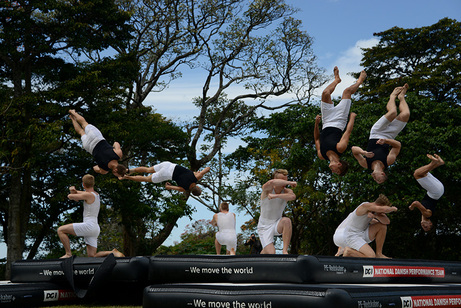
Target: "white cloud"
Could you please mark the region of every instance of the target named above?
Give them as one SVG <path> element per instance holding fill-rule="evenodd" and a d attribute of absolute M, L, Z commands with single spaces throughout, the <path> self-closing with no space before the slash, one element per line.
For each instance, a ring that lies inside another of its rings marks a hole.
<path fill-rule="evenodd" d="M 369 48 L 374 46 L 378 44 L 379 40 L 375 38 L 372 38 L 367 40 L 358 40 L 354 46 L 339 53 L 339 57 L 332 62 L 330 66 L 326 68 L 328 72 L 332 75 L 334 66 L 338 66 L 342 82 L 337 86 L 333 96 L 341 96 L 343 90 L 354 83 L 357 80 L 348 74 L 353 73 L 359 72 L 364 69 L 360 65 L 362 58 L 362 48 Z M 319 95 L 323 90 L 328 84 L 318 90 Z"/>

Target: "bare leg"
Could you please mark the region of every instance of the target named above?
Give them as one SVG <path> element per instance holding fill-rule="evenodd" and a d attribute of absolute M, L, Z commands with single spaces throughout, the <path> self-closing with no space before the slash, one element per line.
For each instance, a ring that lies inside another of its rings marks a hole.
<path fill-rule="evenodd" d="M 84 117 L 79 114 L 73 109 L 72 109 L 68 111 L 72 120 L 74 123 L 74 120 L 79 124 L 83 131 L 88 124 Z M 75 128 L 75 123 L 74 126 Z"/>
<path fill-rule="evenodd" d="M 97 248 L 89 245 L 87 245 L 87 253 L 88 257 L 96 257 Z"/>
<path fill-rule="evenodd" d="M 72 256 L 72 253 L 70 247 L 70 241 L 68 235 L 69 234 L 76 235 L 72 224 L 68 224 L 58 228 L 57 232 L 60 239 L 62 243 L 66 253 L 60 258 L 68 258 Z"/>
<path fill-rule="evenodd" d="M 336 87 L 341 81 L 341 79 L 339 75 L 339 70 L 337 66 L 335 66 L 334 69 L 334 74 L 335 78 L 334 81 L 325 88 L 322 93 L 322 102 L 333 104 L 333 102 L 331 98 L 331 95 L 334 91 Z"/>
<path fill-rule="evenodd" d="M 395 102 L 397 97 L 400 93 L 402 91 L 402 87 L 396 87 L 393 91 L 390 96 L 390 98 L 386 106 L 387 112 L 385 115 L 386 119 L 390 122 L 392 122 L 397 116 L 397 111 L 396 102 Z"/>
<path fill-rule="evenodd" d="M 283 254 L 288 254 L 288 248 L 291 240 L 292 234 L 292 226 L 290 218 L 284 217 L 279 223 L 277 227 L 277 231 L 282 234 L 283 246 Z"/>
<path fill-rule="evenodd" d="M 215 239 L 215 244 L 216 254 L 219 255 L 220 255 L 222 245 L 219 243 L 217 239 Z"/>
<path fill-rule="evenodd" d="M 409 87 L 410 86 L 406 83 L 402 88 L 401 92 L 398 94 L 398 98 L 400 101 L 399 106 L 399 110 L 400 112 L 398 116 L 397 115 L 397 119 L 404 122 L 408 122 L 410 115 L 410 110 L 408 105 L 405 99 L 405 95 Z"/>
<path fill-rule="evenodd" d="M 365 80 L 367 76 L 366 72 L 363 70 L 362 70 L 358 79 L 355 84 L 354 84 L 347 88 L 343 91 L 342 99 L 351 99 L 352 94 L 353 94 L 357 91 L 359 87 Z"/>
<path fill-rule="evenodd" d="M 429 172 L 442 165 L 444 165 L 444 162 L 442 158 L 436 154 L 433 155 L 427 154 L 427 157 L 432 160 L 431 161 L 430 163 L 415 170 L 414 175 L 415 179 L 420 179 L 426 176 L 427 176 L 428 172 Z"/>
<path fill-rule="evenodd" d="M 369 231 L 369 235 L 370 239 L 374 239 L 376 244 L 376 257 L 379 258 L 388 258 L 383 253 L 383 247 L 385 240 L 387 232 L 387 225 L 381 224 L 382 223 L 378 223 L 371 225 Z"/>
<path fill-rule="evenodd" d="M 356 250 L 349 247 L 347 247 L 345 248 L 343 256 L 346 257 L 356 257 L 369 258 L 373 258 L 376 256 L 372 248 L 367 244 L 366 244 L 362 246 L 359 251 Z"/>
<path fill-rule="evenodd" d="M 94 257 L 104 257 L 109 255 L 110 254 L 114 254 L 115 257 L 125 257 L 125 255 L 116 249 L 111 250 L 113 251 L 101 251 L 95 254 Z"/>
<path fill-rule="evenodd" d="M 274 244 L 272 243 L 269 244 L 265 247 L 264 247 L 260 253 L 261 254 L 274 254 L 276 253 Z"/>

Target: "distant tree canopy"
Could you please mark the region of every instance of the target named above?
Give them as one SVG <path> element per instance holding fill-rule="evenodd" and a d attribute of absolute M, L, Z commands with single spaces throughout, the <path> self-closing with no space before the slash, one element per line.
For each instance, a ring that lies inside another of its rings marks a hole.
<path fill-rule="evenodd" d="M 253 130 L 259 137 L 249 137 L 244 140 L 249 143 L 226 158 L 237 170 L 252 170 L 249 178 L 235 184 L 235 198 L 242 210 L 249 211 L 256 221 L 248 221 L 248 228 L 255 230 L 259 209 L 259 199 L 247 192 L 251 187 L 257 197 L 262 184 L 270 178 L 270 171 L 276 168 L 286 168 L 298 185 L 295 189 L 297 200 L 289 203 L 286 214 L 293 222 L 292 253 L 323 254 L 333 255 L 336 250 L 332 237 L 337 226 L 350 212 L 362 202 L 375 200 L 380 193 L 384 193 L 399 210 L 389 215 L 391 221 L 384 249 L 385 254 L 398 258 L 418 258 L 459 260 L 461 253 L 452 243 L 460 241 L 460 225 L 457 219 L 461 213 L 458 192 L 461 175 L 461 152 L 457 145 L 461 139 L 461 111 L 459 98 L 461 67 L 454 59 L 461 59 L 461 24 L 450 19 L 444 19 L 432 26 L 414 29 L 404 29 L 394 28 L 375 35 L 381 38 L 378 45 L 365 50 L 362 64 L 368 75 L 365 83 L 353 100 L 351 111 L 358 114 L 349 145 L 366 146 L 371 125 L 386 112 L 385 106 L 394 87 L 408 83 L 410 87 L 407 98 L 411 111 L 410 121 L 397 138 L 402 144 L 402 150 L 395 164 L 389 167 L 389 180 L 381 185 L 376 184 L 368 173 L 358 165 L 349 149 L 342 157 L 350 163 L 351 167 L 345 177 L 333 175 L 325 162 L 317 158 L 313 141 L 314 118 L 321 111 L 318 105 L 307 104 L 289 108 L 254 122 Z M 424 234 L 420 227 L 421 214 L 407 208 L 415 200 L 421 200 L 425 193 L 413 177 L 413 170 L 428 163 L 427 153 L 436 153 L 445 159 L 446 165 L 432 172 L 445 184 L 445 193 L 438 204 L 436 232 Z M 424 47 L 420 45 L 430 40 Z"/>

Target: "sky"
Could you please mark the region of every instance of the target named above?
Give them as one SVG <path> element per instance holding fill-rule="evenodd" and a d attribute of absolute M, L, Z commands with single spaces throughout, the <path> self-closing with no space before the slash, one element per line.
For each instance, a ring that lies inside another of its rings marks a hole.
<path fill-rule="evenodd" d="M 370 47 L 378 43 L 378 39 L 372 34 L 387 30 L 395 26 L 403 28 L 417 28 L 431 25 L 446 17 L 461 21 L 461 0 L 389 0 L 385 1 L 379 0 L 285 0 L 288 4 L 301 9 L 294 17 L 303 21 L 302 28 L 314 39 L 313 50 L 318 60 L 317 65 L 326 69 L 327 73 L 332 75 L 334 66 L 338 66 L 343 81 L 336 89 L 335 95 L 340 95 L 343 89 L 355 81 L 347 73 L 362 71 L 360 65 L 361 55 L 361 47 Z M 165 91 L 149 96 L 148 103 L 154 107 L 158 113 L 177 121 L 186 121 L 197 114 L 197 110 L 191 102 L 193 97 L 199 96 L 203 85 L 203 80 L 197 77 L 194 71 L 183 71 L 183 78 L 176 80 Z M 196 209 L 191 219 L 184 217 L 178 221 L 178 225 L 164 244 L 171 245 L 180 240 L 180 236 L 187 224 L 200 219 L 211 219 L 213 214 L 206 209 L 202 204 L 191 203 Z M 229 141 L 226 152 L 230 153 L 241 144 L 240 140 L 234 139 Z M 237 232 L 240 232 L 240 226 L 250 218 L 238 213 Z M 6 257 L 6 250 L 3 242 L 0 246 L 0 258 Z"/>

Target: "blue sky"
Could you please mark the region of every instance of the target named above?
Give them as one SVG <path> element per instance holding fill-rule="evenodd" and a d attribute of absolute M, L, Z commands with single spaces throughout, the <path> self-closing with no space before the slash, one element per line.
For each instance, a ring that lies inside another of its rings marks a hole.
<path fill-rule="evenodd" d="M 336 94 L 342 93 L 342 89 L 355 81 L 346 74 L 350 72 L 357 72 L 361 70 L 359 63 L 361 59 L 360 47 L 370 47 L 378 42 L 373 33 L 380 32 L 396 26 L 404 28 L 414 28 L 432 25 L 442 18 L 447 17 L 461 21 L 461 0 L 405 0 L 401 1 L 391 0 L 287 0 L 289 4 L 302 10 L 294 16 L 303 21 L 303 30 L 307 31 L 314 39 L 313 50 L 318 59 L 318 65 L 326 69 L 329 74 L 335 65 L 339 67 L 343 82 L 337 87 Z M 159 113 L 176 120 L 186 120 L 198 112 L 191 102 L 193 97 L 199 96 L 203 81 L 194 77 L 194 72 L 184 72 L 184 78 L 173 82 L 170 87 L 161 93 L 155 93 L 150 99 L 152 104 Z M 169 245 L 178 240 L 186 225 L 192 222 L 187 218 L 182 218 L 165 244 Z M 212 213 L 206 210 L 201 205 L 197 205 L 197 210 L 193 215 L 193 220 L 212 218 Z M 227 149 L 230 153 L 239 144 L 239 140 L 231 140 Z M 239 215 L 237 223 L 238 227 L 249 218 Z M 5 245 L 0 246 L 0 258 L 6 257 Z"/>

